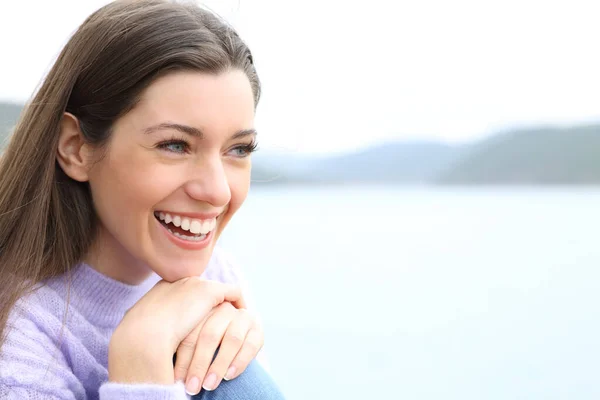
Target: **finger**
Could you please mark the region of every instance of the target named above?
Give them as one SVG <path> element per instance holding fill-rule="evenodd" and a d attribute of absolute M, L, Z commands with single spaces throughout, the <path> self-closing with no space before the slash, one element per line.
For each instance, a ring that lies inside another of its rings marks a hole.
<path fill-rule="evenodd" d="M 199 393 L 201 385 L 205 381 L 207 372 L 214 357 L 216 351 L 220 344 L 231 321 L 234 317 L 235 310 L 230 303 L 222 303 L 208 319 L 199 332 L 193 357 L 191 361 L 186 379 L 186 389 L 191 396 Z"/>
<path fill-rule="evenodd" d="M 226 301 L 233 305 L 237 309 L 247 309 L 247 304 L 244 298 L 241 290 L 239 286 L 231 287 L 232 291 L 225 294 L 224 301 Z"/>
<path fill-rule="evenodd" d="M 214 308 L 178 346 L 176 353 L 176 358 L 174 370 L 175 381 L 182 381 L 186 380 L 198 340 L 199 333 L 210 317 L 216 312 L 217 308 Z"/>
<path fill-rule="evenodd" d="M 237 317 L 232 320 L 226 332 L 219 348 L 218 353 L 210 366 L 205 382 L 203 386 L 206 390 L 213 390 L 217 388 L 223 378 L 228 378 L 228 374 L 231 375 L 235 374 L 235 369 L 231 371 L 233 361 L 241 349 L 248 333 L 252 328 L 254 323 L 248 314 L 242 310 L 238 310 Z"/>
<path fill-rule="evenodd" d="M 213 303 L 212 307 L 215 307 L 222 303 L 227 302 L 231 303 L 234 307 L 239 309 L 246 308 L 246 302 L 243 296 L 241 288 L 239 285 L 227 284 L 216 282 L 211 281 L 210 291 L 212 295 Z"/>
<path fill-rule="evenodd" d="M 179 307 L 178 311 L 179 315 L 177 328 L 173 340 L 173 350 L 175 350 L 180 342 L 191 333 L 191 332 L 216 307 L 229 299 L 234 302 L 239 302 L 241 298 L 241 289 L 237 286 L 225 284 L 193 278 L 178 280 L 179 289 L 175 291 L 175 294 L 181 296 L 178 300 Z"/>
<path fill-rule="evenodd" d="M 218 299 L 220 304 L 225 301 L 229 302 L 237 308 L 244 308 L 246 305 L 242 293 L 241 289 L 239 285 L 225 284 L 220 283 L 219 285 L 220 287 L 216 289 L 221 293 L 223 297 Z"/>
<path fill-rule="evenodd" d="M 187 376 L 189 367 L 192 361 L 199 333 L 208 318 L 205 318 L 191 333 L 187 335 L 179 345 L 176 352 L 176 358 L 174 368 L 174 373 L 175 381 L 183 381 Z"/>
<path fill-rule="evenodd" d="M 248 333 L 242 347 L 231 364 L 232 372 L 231 374 L 227 373 L 227 380 L 233 379 L 240 375 L 246 368 L 251 361 L 256 358 L 256 357 L 264 345 L 264 335 L 261 328 L 255 325 Z"/>
<path fill-rule="evenodd" d="M 241 296 L 238 300 L 231 302 L 233 306 L 237 309 L 248 309 L 247 304 L 244 298 L 242 297 Z"/>

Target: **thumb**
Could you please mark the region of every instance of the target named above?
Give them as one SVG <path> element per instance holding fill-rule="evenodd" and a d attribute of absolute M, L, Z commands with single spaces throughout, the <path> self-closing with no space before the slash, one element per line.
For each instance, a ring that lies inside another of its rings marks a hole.
<path fill-rule="evenodd" d="M 223 295 L 223 300 L 214 305 L 217 305 L 225 301 L 230 302 L 234 307 L 238 309 L 242 308 L 246 308 L 246 303 L 242 295 L 242 290 L 238 285 L 224 284 L 223 287 L 224 290 Z"/>

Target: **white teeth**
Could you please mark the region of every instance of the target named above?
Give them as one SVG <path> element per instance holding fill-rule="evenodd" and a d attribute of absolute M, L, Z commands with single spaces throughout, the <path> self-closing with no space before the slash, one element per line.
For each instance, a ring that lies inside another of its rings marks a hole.
<path fill-rule="evenodd" d="M 197 220 L 193 220 L 190 224 L 190 226 L 189 231 L 194 234 L 198 234 L 200 233 L 204 234 L 208 232 L 209 231 L 206 232 L 202 231 L 203 224 L 199 221 Z"/>
<path fill-rule="evenodd" d="M 173 231 L 169 229 L 169 232 L 175 236 L 183 240 L 192 241 L 199 241 L 203 240 L 206 236 L 206 235 L 193 236 L 183 235 Z"/>
<path fill-rule="evenodd" d="M 190 227 L 190 220 L 188 218 L 184 218 L 181 223 L 181 229 L 188 231 Z"/>
<path fill-rule="evenodd" d="M 199 233 L 205 234 L 211 231 L 210 226 L 211 228 L 212 223 L 211 220 L 206 220 L 202 222 L 201 227 Z"/>
<path fill-rule="evenodd" d="M 166 224 L 173 224 L 173 225 L 191 233 L 195 235 L 194 237 L 203 236 L 215 229 L 217 223 L 216 218 L 205 220 L 191 219 L 189 218 L 163 212 L 159 212 L 155 214 L 155 215 Z"/>

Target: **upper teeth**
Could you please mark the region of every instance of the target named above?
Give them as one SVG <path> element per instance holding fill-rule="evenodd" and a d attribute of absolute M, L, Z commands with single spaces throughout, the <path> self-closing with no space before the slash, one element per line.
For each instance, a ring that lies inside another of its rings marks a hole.
<path fill-rule="evenodd" d="M 206 234 L 214 229 L 216 225 L 216 218 L 206 220 L 192 219 L 187 217 L 183 217 L 178 215 L 161 212 L 158 215 L 159 218 L 166 223 L 171 223 L 177 227 L 190 232 L 194 234 Z"/>

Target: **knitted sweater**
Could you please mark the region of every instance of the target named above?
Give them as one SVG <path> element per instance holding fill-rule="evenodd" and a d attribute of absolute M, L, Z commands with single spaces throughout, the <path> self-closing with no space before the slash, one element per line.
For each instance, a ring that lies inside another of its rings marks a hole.
<path fill-rule="evenodd" d="M 108 383 L 108 345 L 113 332 L 125 314 L 125 312 L 161 279 L 155 274 L 139 285 L 134 286 L 125 284 L 107 277 L 85 264 L 80 264 L 72 272 L 70 287 L 65 276 L 50 280 L 34 292 L 18 301 L 11 312 L 7 326 L 8 335 L 0 351 L 0 399 L 65 400 L 83 399 L 120 400 L 184 400 L 189 398 L 182 383 L 170 385 Z M 241 283 L 239 273 L 221 250 L 216 247 L 210 262 L 202 276 L 207 279 L 230 283 Z"/>

